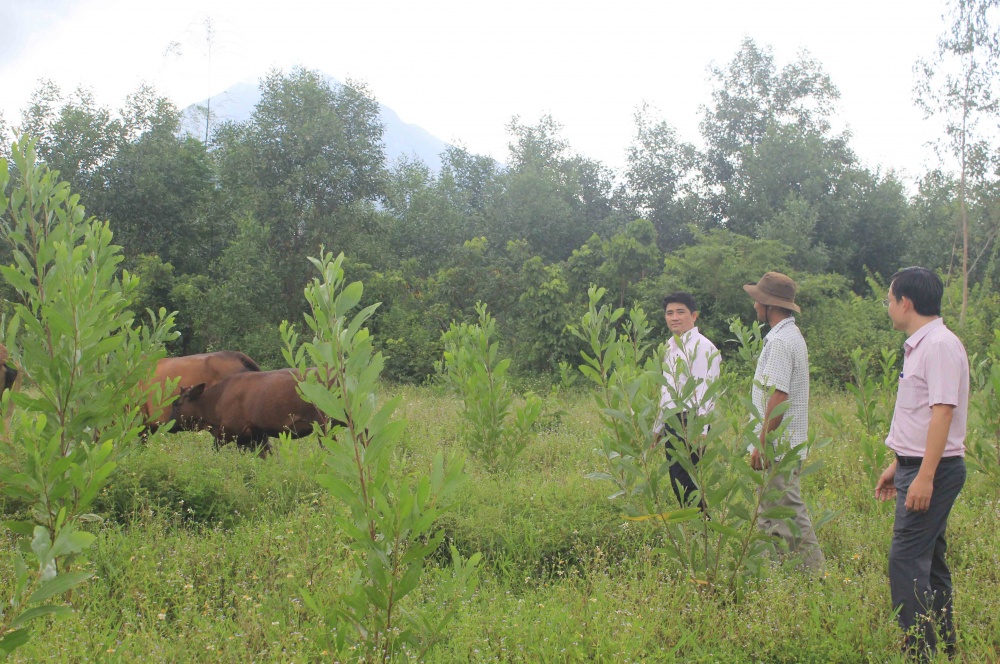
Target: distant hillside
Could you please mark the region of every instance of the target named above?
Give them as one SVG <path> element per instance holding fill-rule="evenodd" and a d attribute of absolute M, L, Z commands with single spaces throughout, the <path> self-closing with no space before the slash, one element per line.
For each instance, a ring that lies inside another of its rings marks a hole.
<path fill-rule="evenodd" d="M 379 103 L 380 118 L 385 127 L 384 137 L 387 161 L 390 165 L 399 158 L 405 156 L 419 159 L 435 172 L 439 172 L 441 167 L 441 155 L 449 145 L 431 134 L 421 127 L 403 122 L 396 111 Z M 224 121 L 244 121 L 250 118 L 253 109 L 260 98 L 260 91 L 256 82 L 239 82 L 211 98 L 211 111 L 213 124 Z M 204 109 L 207 99 L 183 109 L 183 130 L 197 136 L 204 136 Z M 341 84 L 335 78 L 327 77 L 331 84 Z"/>

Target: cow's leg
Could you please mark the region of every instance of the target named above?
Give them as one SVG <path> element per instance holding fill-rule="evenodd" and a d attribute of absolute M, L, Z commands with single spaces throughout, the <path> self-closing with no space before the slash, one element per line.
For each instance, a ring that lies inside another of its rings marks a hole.
<path fill-rule="evenodd" d="M 253 443 L 252 439 L 246 436 L 241 436 L 234 438 L 234 440 L 238 450 L 243 451 L 253 450 Z"/>
<path fill-rule="evenodd" d="M 258 450 L 258 454 L 259 458 L 264 459 L 272 452 L 272 448 L 269 437 L 265 436 L 262 441 L 259 442 Z"/>
<path fill-rule="evenodd" d="M 256 452 L 260 458 L 265 458 L 271 450 L 267 434 L 252 433 L 245 433 L 235 438 L 236 444 L 241 451 Z"/>
<path fill-rule="evenodd" d="M 271 451 L 270 438 L 268 434 L 256 430 L 249 438 L 249 449 L 256 451 L 259 458 L 265 459 Z"/>
<path fill-rule="evenodd" d="M 212 431 L 214 442 L 214 449 L 218 452 L 222 446 L 223 446 L 235 439 L 226 435 L 225 431 L 221 429 Z M 238 438 L 235 438 L 237 446 L 241 445 Z"/>

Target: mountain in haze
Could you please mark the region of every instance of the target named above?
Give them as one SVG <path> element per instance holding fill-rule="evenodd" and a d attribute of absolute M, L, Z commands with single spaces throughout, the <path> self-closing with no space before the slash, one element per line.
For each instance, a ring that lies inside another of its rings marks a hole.
<path fill-rule="evenodd" d="M 391 164 L 401 157 L 416 158 L 423 162 L 435 173 L 440 172 L 442 152 L 450 145 L 417 125 L 404 122 L 394 110 L 380 103 L 379 108 L 380 119 L 384 126 L 384 139 L 387 164 Z M 254 107 L 260 99 L 261 95 L 258 84 L 244 81 L 233 85 L 211 98 L 211 116 L 213 124 L 225 121 L 245 121 L 250 118 Z M 182 111 L 182 130 L 203 138 L 205 130 L 204 108 L 208 99 L 189 106 Z M 341 84 L 335 79 L 326 75 L 327 81 L 333 86 Z"/>

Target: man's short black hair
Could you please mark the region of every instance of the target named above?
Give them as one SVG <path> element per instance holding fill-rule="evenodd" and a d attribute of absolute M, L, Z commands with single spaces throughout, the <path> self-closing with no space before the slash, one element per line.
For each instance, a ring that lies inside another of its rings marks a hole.
<path fill-rule="evenodd" d="M 915 266 L 903 269 L 892 275 L 890 282 L 890 293 L 899 302 L 902 297 L 907 297 L 913 303 L 915 312 L 922 316 L 940 316 L 942 296 L 944 288 L 941 279 L 932 271 L 922 267 Z"/>
<path fill-rule="evenodd" d="M 697 305 L 693 295 L 687 292 L 679 291 L 667 295 L 663 300 L 663 309 L 666 310 L 667 306 L 672 303 L 682 304 L 687 307 L 689 311 L 693 313 L 698 311 Z"/>

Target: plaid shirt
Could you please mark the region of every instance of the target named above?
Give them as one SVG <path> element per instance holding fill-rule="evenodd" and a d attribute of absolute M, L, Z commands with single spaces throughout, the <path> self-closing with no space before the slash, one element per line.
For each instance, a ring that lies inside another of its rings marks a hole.
<path fill-rule="evenodd" d="M 767 388 L 772 388 L 788 394 L 788 407 L 782 419 L 788 421 L 784 436 L 795 448 L 807 442 L 808 434 L 809 369 L 808 353 L 805 341 L 794 319 L 790 316 L 773 327 L 765 337 L 762 351 L 757 363 L 752 392 L 752 402 L 762 418 L 766 414 Z M 762 421 L 757 420 L 755 430 L 759 436 L 763 425 Z M 801 458 L 805 458 L 807 450 L 803 449 L 798 452 Z"/>

